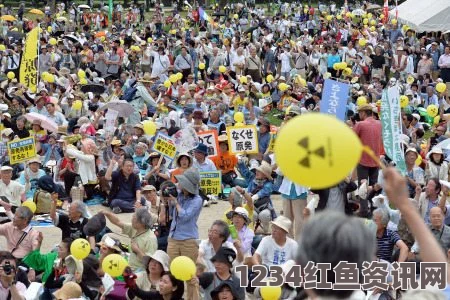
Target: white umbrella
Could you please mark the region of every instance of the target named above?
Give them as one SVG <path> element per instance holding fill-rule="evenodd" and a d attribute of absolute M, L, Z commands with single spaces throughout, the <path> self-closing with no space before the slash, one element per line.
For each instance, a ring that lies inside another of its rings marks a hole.
<path fill-rule="evenodd" d="M 356 9 L 352 11 L 352 14 L 356 16 L 361 16 L 365 14 L 364 10 L 360 9 Z"/>
<path fill-rule="evenodd" d="M 118 111 L 118 116 L 121 117 L 128 117 L 132 114 L 134 113 L 134 107 L 126 101 L 124 100 L 114 100 L 107 103 L 100 108 L 99 107 L 99 111 L 102 111 L 107 109 L 111 109 L 117 111 Z"/>
<path fill-rule="evenodd" d="M 44 129 L 45 129 L 51 132 L 57 132 L 58 128 L 58 125 L 52 120 L 46 116 L 38 113 L 32 112 L 30 113 L 25 114 L 25 118 L 30 122 L 36 121 L 36 120 L 40 122 L 40 126 Z"/>
<path fill-rule="evenodd" d="M 88 5 L 84 4 L 80 5 L 77 7 L 80 9 L 88 9 L 92 8 Z"/>

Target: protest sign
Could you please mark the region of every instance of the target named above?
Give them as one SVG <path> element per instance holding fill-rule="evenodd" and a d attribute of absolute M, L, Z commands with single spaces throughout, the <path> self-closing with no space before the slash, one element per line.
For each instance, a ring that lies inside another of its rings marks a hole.
<path fill-rule="evenodd" d="M 207 195 L 218 195 L 221 191 L 221 172 L 219 171 L 213 171 L 209 172 L 200 172 L 200 176 L 201 180 L 200 183 L 200 187 L 204 194 Z"/>
<path fill-rule="evenodd" d="M 217 132 L 216 130 L 207 130 L 209 131 L 205 131 L 198 133 L 199 142 L 207 146 L 208 150 L 208 154 L 209 158 L 217 156 L 219 153 L 218 137 Z"/>
<path fill-rule="evenodd" d="M 259 150 L 258 147 L 258 135 L 257 131 L 256 126 L 252 125 L 246 125 L 248 126 L 243 126 L 227 127 L 227 132 L 229 143 L 229 151 L 234 154 L 246 153 L 249 154 L 257 154 Z"/>
<path fill-rule="evenodd" d="M 404 153 L 402 147 L 400 135 L 402 132 L 402 122 L 400 102 L 399 100 L 400 94 L 397 85 L 384 90 L 382 95 L 381 106 L 381 116 L 383 144 L 386 153 L 395 163 L 398 170 L 404 174 L 406 173 L 406 165 L 404 157 Z"/>
<path fill-rule="evenodd" d="M 105 116 L 106 121 L 105 124 L 105 131 L 109 134 L 114 134 L 115 128 L 115 122 L 118 116 L 118 111 L 112 109 L 108 109 L 108 111 Z"/>
<path fill-rule="evenodd" d="M 175 158 L 177 151 L 176 147 L 172 139 L 169 137 L 161 133 L 158 133 L 158 134 L 153 145 L 153 150 L 159 153 L 165 157 L 170 159 L 171 161 Z"/>
<path fill-rule="evenodd" d="M 172 137 L 172 139 L 175 145 L 178 152 L 181 153 L 185 153 L 190 151 L 198 146 L 199 140 L 199 139 L 196 132 L 194 128 L 190 126 L 187 127 L 175 133 Z"/>
<path fill-rule="evenodd" d="M 9 156 L 11 165 L 26 161 L 36 156 L 35 140 L 34 137 L 30 137 L 22 139 L 14 140 L 7 143 L 8 156 Z"/>
<path fill-rule="evenodd" d="M 330 79 L 326 79 L 324 83 L 324 88 L 322 93 L 322 97 L 320 105 L 320 112 L 329 114 L 334 115 L 339 119 L 345 121 L 347 103 L 349 95 L 349 84 L 343 83 Z"/>

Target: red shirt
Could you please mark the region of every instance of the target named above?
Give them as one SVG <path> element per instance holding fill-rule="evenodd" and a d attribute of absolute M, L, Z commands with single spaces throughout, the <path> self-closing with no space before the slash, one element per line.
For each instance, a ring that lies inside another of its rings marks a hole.
<path fill-rule="evenodd" d="M 376 120 L 372 117 L 368 117 L 363 121 L 359 122 L 354 126 L 354 130 L 360 139 L 363 145 L 369 146 L 373 151 L 376 156 L 380 156 L 383 152 L 382 141 L 382 126 L 380 121 Z M 360 165 L 367 167 L 378 167 L 379 165 L 375 162 L 364 152 L 363 153 L 360 160 Z"/>

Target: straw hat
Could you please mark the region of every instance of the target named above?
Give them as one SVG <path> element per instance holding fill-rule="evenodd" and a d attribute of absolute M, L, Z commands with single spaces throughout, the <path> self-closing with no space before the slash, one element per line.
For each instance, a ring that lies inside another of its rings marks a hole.
<path fill-rule="evenodd" d="M 82 291 L 81 287 L 75 282 L 71 281 L 66 283 L 60 288 L 60 289 L 53 293 L 55 297 L 55 299 L 61 299 L 65 300 L 72 299 L 77 299 L 81 297 L 82 295 Z"/>
<path fill-rule="evenodd" d="M 272 173 L 272 168 L 266 161 L 262 161 L 261 165 L 255 168 L 258 171 L 264 174 L 265 176 L 268 180 L 272 180 L 273 179 L 271 175 Z"/>

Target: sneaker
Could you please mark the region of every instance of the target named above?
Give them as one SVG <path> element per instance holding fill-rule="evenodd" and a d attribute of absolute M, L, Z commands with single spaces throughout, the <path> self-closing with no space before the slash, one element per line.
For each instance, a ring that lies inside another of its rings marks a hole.
<path fill-rule="evenodd" d="M 209 195 L 211 196 L 208 196 L 210 200 L 211 204 L 216 204 L 218 203 L 217 198 L 217 197 L 213 195 Z"/>
<path fill-rule="evenodd" d="M 209 207 L 210 203 L 206 200 L 204 200 L 203 205 L 203 207 Z"/>
<path fill-rule="evenodd" d="M 119 208 L 121 207 L 114 207 L 112 210 L 113 213 L 115 214 L 119 214 L 123 211 Z"/>

